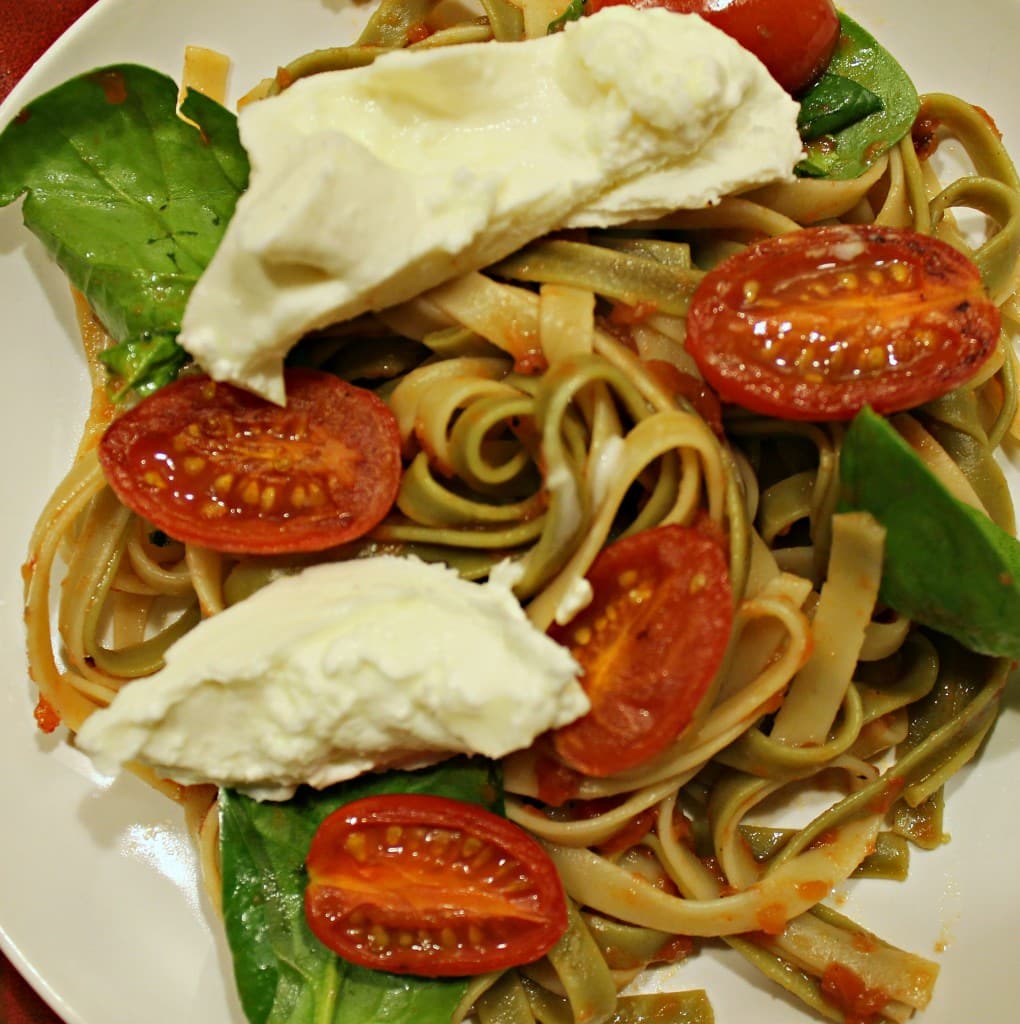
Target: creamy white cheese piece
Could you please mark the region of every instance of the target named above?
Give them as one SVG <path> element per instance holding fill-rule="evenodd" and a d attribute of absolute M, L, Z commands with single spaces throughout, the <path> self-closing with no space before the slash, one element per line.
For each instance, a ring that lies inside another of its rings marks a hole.
<path fill-rule="evenodd" d="M 237 788 L 260 799 L 286 799 L 301 782 L 321 788 L 377 768 L 418 767 L 460 752 L 496 758 L 529 745 L 538 734 L 584 715 L 590 705 L 577 679 L 579 669 L 569 652 L 532 626 L 508 587 L 508 576 L 496 574 L 484 586 L 464 581 L 451 569 L 410 558 L 382 557 L 319 565 L 273 582 L 249 598 L 204 621 L 169 649 L 164 669 L 123 688 L 109 707 L 88 717 L 76 743 L 106 771 L 133 759 L 151 765 L 161 774 L 184 783 L 207 782 Z"/>
<path fill-rule="evenodd" d="M 566 31 L 524 42 L 472 44 L 387 54 L 366 68 L 316 75 L 242 111 L 239 130 L 251 162 L 251 180 L 214 258 L 192 292 L 178 340 L 208 373 L 283 403 L 282 359 L 307 330 L 406 300 L 456 275 L 483 267 L 557 227 L 608 226 L 715 203 L 721 196 L 790 176 L 802 153 L 796 126 L 797 106 L 750 53 L 699 17 L 615 6 L 567 25 Z"/>

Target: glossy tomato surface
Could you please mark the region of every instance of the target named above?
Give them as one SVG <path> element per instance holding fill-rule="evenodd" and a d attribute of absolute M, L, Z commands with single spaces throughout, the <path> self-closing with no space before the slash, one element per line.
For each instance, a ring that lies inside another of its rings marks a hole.
<path fill-rule="evenodd" d="M 384 517 L 395 500 L 401 473 L 398 425 L 385 403 L 372 393 L 318 370 L 290 369 L 286 372 L 287 405 L 283 408 L 229 384 L 216 383 L 204 376 L 189 376 L 161 389 L 112 422 L 99 445 L 99 458 L 110 485 L 124 504 L 174 539 L 232 553 L 275 553 L 322 550 L 366 533 Z"/>
<path fill-rule="evenodd" d="M 568 646 L 582 669 L 581 681 L 591 701 L 590 713 L 553 733 L 555 752 L 570 767 L 591 776 L 606 776 L 640 765 L 664 750 L 690 725 L 710 690 L 723 659 L 731 633 L 733 606 L 726 553 L 721 540 L 701 530 L 672 524 L 639 533 L 608 546 L 599 554 L 587 576 L 594 592 L 593 602 L 567 625 L 551 627 L 551 637 Z"/>
<path fill-rule="evenodd" d="M 541 958 L 563 934 L 567 925 L 566 901 L 556 868 L 538 842 L 513 823 L 477 805 L 438 796 L 397 794 L 358 799 L 334 811 L 318 828 L 307 857 L 306 919 L 316 937 L 348 962 L 396 973 L 429 976 L 466 976 L 504 969 Z"/>
<path fill-rule="evenodd" d="M 963 254 L 939 240 L 906 229 L 843 225 L 803 230 L 764 241 L 722 262 L 701 281 L 689 308 L 687 349 L 722 400 L 774 417 L 803 420 L 841 420 L 851 418 L 866 405 L 883 414 L 910 408 L 944 394 L 971 378 L 996 347 L 1001 315 L 986 295 L 977 267 Z"/>
<path fill-rule="evenodd" d="M 813 82 L 828 66 L 838 41 L 840 28 L 838 14 L 830 0 L 587 0 L 586 8 L 591 14 L 606 6 L 627 4 L 636 8 L 661 7 L 680 13 L 699 15 L 735 40 L 760 59 L 780 85 L 793 94 L 797 94 Z"/>

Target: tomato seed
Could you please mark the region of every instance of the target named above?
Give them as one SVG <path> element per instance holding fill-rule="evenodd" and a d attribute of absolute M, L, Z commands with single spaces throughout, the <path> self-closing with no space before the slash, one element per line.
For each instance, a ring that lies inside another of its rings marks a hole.
<path fill-rule="evenodd" d="M 872 346 L 867 349 L 865 353 L 865 361 L 868 368 L 874 370 L 879 370 L 886 366 L 888 362 L 888 354 L 885 348 L 881 346 Z"/>
<path fill-rule="evenodd" d="M 359 832 L 352 832 L 346 837 L 344 845 L 348 853 L 359 863 L 363 863 L 367 860 L 368 854 L 367 843 L 365 835 Z"/>
<path fill-rule="evenodd" d="M 906 264 L 896 261 L 892 261 L 888 266 L 889 272 L 894 281 L 902 285 L 910 281 L 912 277 L 912 271 Z"/>

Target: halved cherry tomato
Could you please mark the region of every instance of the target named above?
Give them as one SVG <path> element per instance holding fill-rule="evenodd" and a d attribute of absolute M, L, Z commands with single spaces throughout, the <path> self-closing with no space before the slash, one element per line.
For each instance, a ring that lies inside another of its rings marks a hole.
<path fill-rule="evenodd" d="M 587 0 L 586 9 L 591 14 L 606 6 L 625 4 L 638 8 L 663 7 L 678 13 L 697 14 L 727 34 L 760 59 L 775 79 L 794 96 L 813 82 L 828 66 L 838 41 L 840 29 L 838 14 L 831 0 Z"/>
<path fill-rule="evenodd" d="M 327 373 L 307 368 L 286 371 L 287 407 L 281 407 L 228 384 L 216 383 L 204 376 L 190 376 L 164 387 L 115 420 L 105 432 L 97 452 L 108 482 L 124 504 L 176 540 L 234 553 L 273 553 L 321 550 L 365 534 L 383 518 L 395 500 L 401 474 L 399 429 L 390 410 L 379 397 Z"/>
<path fill-rule="evenodd" d="M 687 324 L 687 349 L 722 399 L 766 415 L 796 420 L 839 420 L 852 418 L 866 404 L 881 414 L 904 410 L 943 395 L 971 378 L 996 347 L 1000 326 L 1000 313 L 986 295 L 977 267 L 966 256 L 942 241 L 906 229 L 842 225 L 808 229 L 766 240 L 722 262 L 703 279 L 691 300 Z"/>
<path fill-rule="evenodd" d="M 309 877 L 305 901 L 306 918 L 314 934 L 328 947 L 352 963 L 396 973 L 429 976 L 465 976 L 497 970 L 537 960 L 553 946 L 568 926 L 565 896 L 555 866 L 537 841 L 511 822 L 477 805 L 433 795 L 392 794 L 363 798 L 342 806 L 323 821 L 312 840 L 306 863 Z"/>
<path fill-rule="evenodd" d="M 730 634 L 733 610 L 726 555 L 720 540 L 697 529 L 672 524 L 641 532 L 610 545 L 599 554 L 587 576 L 595 594 L 592 603 L 566 626 L 554 626 L 548 631 L 555 640 L 568 646 L 583 670 L 581 680 L 592 704 L 588 714 L 552 734 L 556 752 L 568 766 L 592 776 L 606 776 L 642 764 L 666 748 L 690 725 L 708 692 L 723 660 Z"/>

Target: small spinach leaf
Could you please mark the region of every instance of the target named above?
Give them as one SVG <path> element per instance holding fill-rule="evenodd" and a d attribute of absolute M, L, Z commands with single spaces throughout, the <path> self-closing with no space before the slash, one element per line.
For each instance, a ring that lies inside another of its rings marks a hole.
<path fill-rule="evenodd" d="M 170 335 L 161 335 L 150 339 L 129 339 L 99 353 L 99 358 L 120 380 L 116 398 L 132 388 L 144 396 L 175 380 L 181 369 L 189 360 L 188 355 Z"/>
<path fill-rule="evenodd" d="M 806 164 L 800 172 L 812 176 L 819 176 L 819 169 L 828 178 L 845 179 L 858 177 L 876 160 L 910 131 L 919 109 L 919 99 L 912 81 L 898 62 L 867 31 L 842 12 L 839 42 L 826 73 L 851 80 L 877 96 L 882 107 L 834 134 L 824 134 L 808 142 L 806 149 Z M 825 87 L 824 78 L 802 97 L 802 103 L 812 102 L 813 91 Z"/>
<path fill-rule="evenodd" d="M 798 119 L 798 128 L 803 141 L 810 141 L 827 134 L 835 134 L 867 116 L 883 109 L 882 99 L 859 83 L 840 75 L 825 73 L 802 99 Z"/>
<path fill-rule="evenodd" d="M 570 0 L 569 4 L 561 15 L 549 23 L 547 27 L 547 35 L 562 30 L 569 21 L 573 21 L 581 19 L 584 15 L 585 9 L 584 4 L 584 0 Z"/>
<path fill-rule="evenodd" d="M 83 292 L 110 335 L 125 348 L 106 355 L 107 365 L 144 393 L 171 379 L 188 357 L 174 342 L 191 288 L 216 250 L 248 176 L 248 159 L 239 141 L 235 115 L 198 93 L 190 92 L 181 109 L 199 128 L 177 117 L 178 88 L 170 78 L 135 64 L 103 68 L 67 82 L 29 104 L 0 135 L 0 206 L 25 195 L 23 215 L 26 226 L 39 237 L 74 286 Z"/>
<path fill-rule="evenodd" d="M 320 791 L 302 788 L 289 802 L 262 804 L 227 789 L 220 793 L 220 844 L 223 881 L 223 912 L 241 1003 L 252 1024 L 357 1024 L 368 1020 L 398 1024 L 447 1024 L 466 989 L 466 979 L 427 979 L 366 970 L 340 960 L 314 937 L 304 917 L 305 858 L 314 833 L 326 815 L 354 799 L 384 793 L 431 793 L 480 804 L 502 812 L 501 785 L 495 766 L 480 759 L 457 758 L 424 771 L 372 774 Z"/>
<path fill-rule="evenodd" d="M 976 653 L 1020 659 L 1020 543 L 977 510 L 955 499 L 886 420 L 867 409 L 856 416 L 844 439 L 840 459 L 842 508 L 869 511 L 886 529 L 886 551 L 880 598 L 900 614 L 951 636 Z"/>

